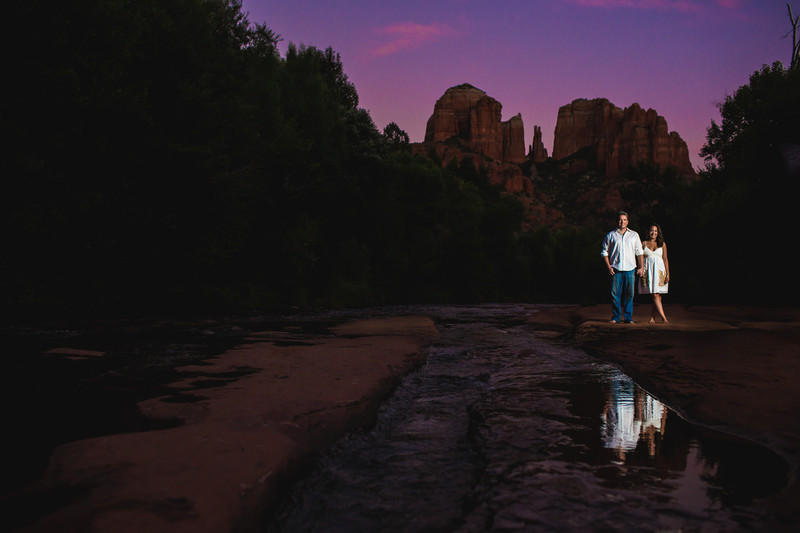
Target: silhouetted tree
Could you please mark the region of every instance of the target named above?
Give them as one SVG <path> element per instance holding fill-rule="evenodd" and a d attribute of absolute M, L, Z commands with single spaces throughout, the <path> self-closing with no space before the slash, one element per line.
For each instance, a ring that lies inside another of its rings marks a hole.
<path fill-rule="evenodd" d="M 785 144 L 796 144 L 800 142 L 800 130 L 797 126 L 800 121 L 800 69 L 785 69 L 779 61 L 770 66 L 766 65 L 752 75 L 747 85 L 742 86 L 731 96 L 727 96 L 719 106 L 722 121 L 720 125 L 713 121 L 707 132 L 707 140 L 701 151 L 710 172 L 721 171 L 729 177 L 736 177 L 765 184 L 777 181 L 785 174 L 781 146 Z"/>
<path fill-rule="evenodd" d="M 408 149 L 410 140 L 409 135 L 394 122 L 390 122 L 384 129 L 383 134 L 390 148 L 394 150 L 403 150 Z"/>
<path fill-rule="evenodd" d="M 792 50 L 790 68 L 793 68 L 800 65 L 800 41 L 798 41 L 798 24 L 800 21 L 800 13 L 797 17 L 793 16 L 791 5 L 787 2 L 788 17 L 792 28 L 791 32 L 792 34 Z"/>
<path fill-rule="evenodd" d="M 760 250 L 774 249 L 790 255 L 800 251 L 800 242 L 794 234 L 782 235 L 780 231 L 764 231 L 764 227 L 779 228 L 793 225 L 794 202 L 799 191 L 797 178 L 789 175 L 787 148 L 800 146 L 800 69 L 783 67 L 779 61 L 752 74 L 748 84 L 740 87 L 720 105 L 721 125 L 713 121 L 707 132 L 707 141 L 700 153 L 706 158 L 706 169 L 701 173 L 704 196 L 697 218 L 699 228 L 715 238 L 729 256 L 725 271 L 720 273 L 719 282 L 727 286 L 734 286 L 740 297 L 768 301 L 776 295 L 763 287 L 752 256 Z M 796 293 L 797 289 L 790 287 L 788 291 Z"/>

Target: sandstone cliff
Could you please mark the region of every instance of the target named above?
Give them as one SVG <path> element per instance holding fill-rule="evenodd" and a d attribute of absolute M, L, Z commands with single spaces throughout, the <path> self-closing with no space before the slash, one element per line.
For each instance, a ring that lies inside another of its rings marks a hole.
<path fill-rule="evenodd" d="M 525 152 L 524 129 L 521 114 L 518 114 L 507 121 L 501 123 L 502 127 L 502 160 L 506 162 L 519 163 L 525 161 Z"/>
<path fill-rule="evenodd" d="M 455 137 L 468 149 L 492 159 L 505 162 L 522 162 L 525 158 L 524 128 L 520 114 L 505 122 L 501 121 L 502 104 L 482 91 L 469 84 L 463 84 L 448 89 L 435 105 L 433 113 L 427 123 L 425 138 L 426 143 L 447 141 Z"/>
<path fill-rule="evenodd" d="M 501 187 L 505 191 L 511 193 L 532 192 L 532 185 L 529 177 L 525 176 L 519 164 L 526 161 L 525 154 L 524 128 L 522 117 L 518 114 L 507 121 L 501 121 L 502 104 L 482 91 L 467 83 L 448 89 L 436 103 L 432 115 L 427 122 L 425 142 L 411 146 L 416 153 L 428 153 L 432 148 L 445 165 L 455 159 L 459 160 L 470 159 L 478 167 L 484 169 L 490 182 Z"/>
<path fill-rule="evenodd" d="M 580 99 L 561 107 L 558 113 L 552 157 L 556 164 L 550 164 L 542 140 L 542 129 L 534 125 L 533 139 L 526 155 L 522 117 L 518 114 L 507 121 L 501 121 L 502 104 L 468 83 L 449 88 L 436 103 L 426 128 L 425 142 L 412 144 L 412 152 L 420 154 L 434 154 L 445 166 L 452 161 L 471 161 L 485 172 L 489 181 L 520 200 L 525 208 L 528 228 L 543 225 L 555 227 L 567 224 L 600 224 L 608 215 L 625 206 L 618 178 L 626 168 L 644 162 L 675 168 L 686 177 L 697 176 L 691 167 L 687 145 L 676 132 L 669 132 L 666 120 L 652 109 L 644 110 L 636 103 L 623 110 L 605 99 Z"/>
<path fill-rule="evenodd" d="M 626 167 L 642 162 L 649 162 L 663 167 L 673 166 L 684 176 L 695 176 L 689 158 L 688 147 L 676 132 L 669 132 L 666 120 L 653 109 L 644 110 L 636 103 L 625 109 L 620 109 L 604 98 L 590 100 L 579 99 L 559 108 L 553 148 L 553 159 L 560 160 L 572 156 L 582 150 L 587 150 L 596 159 L 592 162 L 572 162 L 572 170 L 580 170 L 584 167 L 595 167 L 598 172 L 614 179 Z"/>

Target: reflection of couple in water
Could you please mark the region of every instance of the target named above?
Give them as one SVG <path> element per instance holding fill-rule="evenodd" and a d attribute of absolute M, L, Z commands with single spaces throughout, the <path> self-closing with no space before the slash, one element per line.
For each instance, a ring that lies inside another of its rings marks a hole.
<path fill-rule="evenodd" d="M 602 417 L 602 435 L 605 447 L 616 451 L 619 459 L 624 459 L 625 454 L 636 449 L 640 441 L 644 441 L 650 456 L 655 457 L 657 441 L 664 435 L 667 411 L 663 404 L 635 385 L 629 377 L 622 375 L 617 375 L 612 378 L 609 395 Z"/>
<path fill-rule="evenodd" d="M 601 254 L 608 272 L 611 277 L 612 323 L 624 322 L 633 323 L 633 308 L 634 286 L 638 287 L 639 294 L 652 294 L 652 305 L 650 323 L 654 323 L 659 316 L 663 324 L 668 322 L 663 309 L 661 294 L 667 294 L 670 275 L 666 244 L 659 224 L 651 224 L 648 231 L 648 240 L 642 242 L 637 232 L 628 228 L 628 214 L 622 211 L 618 215 L 617 228 L 607 234 L 603 241 Z M 636 284 L 636 276 L 640 278 Z"/>

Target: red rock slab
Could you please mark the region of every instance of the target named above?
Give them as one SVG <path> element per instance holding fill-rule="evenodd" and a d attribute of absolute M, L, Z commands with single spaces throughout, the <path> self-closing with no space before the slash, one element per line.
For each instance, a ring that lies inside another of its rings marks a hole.
<path fill-rule="evenodd" d="M 349 337 L 318 338 L 296 345 L 278 346 L 270 342 L 253 341 L 199 364 L 178 369 L 189 376 L 172 384 L 175 391 L 202 397 L 199 401 L 176 403 L 158 397 L 138 404 L 142 412 L 151 417 L 183 420 L 181 426 L 155 431 L 113 435 L 68 443 L 56 449 L 42 481 L 33 490 L 44 491 L 60 487 L 81 488 L 86 496 L 39 519 L 22 531 L 165 532 L 228 532 L 234 530 L 257 530 L 264 508 L 270 504 L 301 467 L 347 431 L 372 424 L 378 407 L 403 375 L 424 361 L 422 347 L 438 335 L 432 321 L 424 317 L 405 317 L 342 325 L 339 329 Z M 206 388 L 192 386 L 200 372 Z M 216 376 L 224 376 L 219 386 L 206 386 Z M 245 373 L 230 382 L 231 371 Z"/>

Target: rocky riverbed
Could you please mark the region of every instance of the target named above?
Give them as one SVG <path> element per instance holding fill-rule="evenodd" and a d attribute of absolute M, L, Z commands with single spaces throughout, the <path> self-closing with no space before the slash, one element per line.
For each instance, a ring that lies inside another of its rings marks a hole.
<path fill-rule="evenodd" d="M 121 348 L 118 326 L 95 331 L 116 331 L 114 338 L 68 330 L 8 335 L 15 357 L 34 357 L 38 366 L 12 364 L 21 382 L 9 388 L 17 397 L 7 396 L 5 404 L 16 440 L 6 461 L 36 472 L 31 477 L 12 468 L 17 483 L 4 487 L 3 502 L 14 528 L 26 531 L 210 531 L 259 530 L 266 510 L 343 434 L 372 426 L 379 408 L 405 375 L 419 367 L 441 333 L 425 308 L 372 310 L 370 317 L 349 313 L 282 321 L 245 320 L 164 327 L 157 339 L 134 350 Z M 616 365 L 688 419 L 711 428 L 760 443 L 779 454 L 788 464 L 789 487 L 759 501 L 774 530 L 792 530 L 800 523 L 797 475 L 800 461 L 800 393 L 796 383 L 800 373 L 800 313 L 792 309 L 689 308 L 670 306 L 671 325 L 608 325 L 606 307 L 546 306 L 529 313 L 530 307 L 520 306 L 526 327 L 541 340 L 576 347 Z M 47 463 L 39 467 L 22 457 L 26 449 Z M 190 331 L 192 341 L 176 340 L 175 331 Z M 29 403 L 20 399 L 21 390 L 32 388 Z M 60 391 L 63 405 L 47 391 Z M 142 364 L 143 355 L 150 353 L 150 364 Z M 83 393 L 91 402 L 75 401 Z M 52 411 L 61 416 L 39 416 Z"/>

